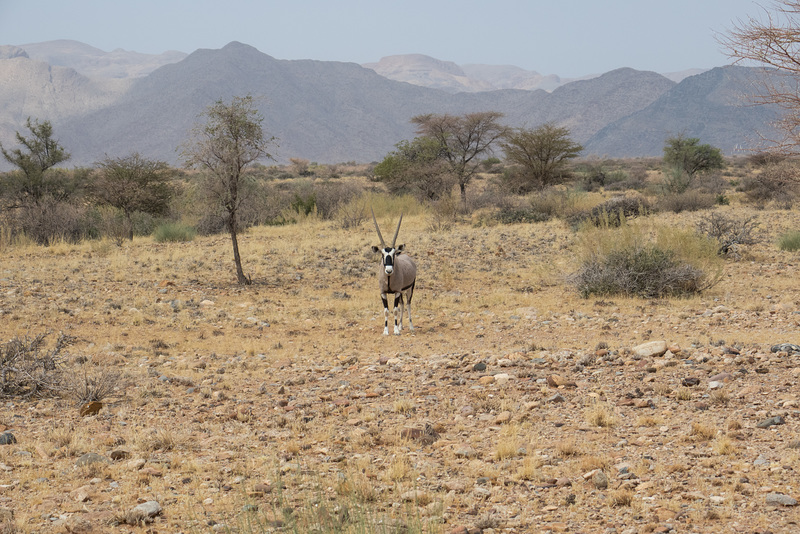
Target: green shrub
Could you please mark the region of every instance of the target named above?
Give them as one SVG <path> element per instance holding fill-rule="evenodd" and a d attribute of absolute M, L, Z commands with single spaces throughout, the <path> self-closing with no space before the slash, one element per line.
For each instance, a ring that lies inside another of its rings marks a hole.
<path fill-rule="evenodd" d="M 781 250 L 793 252 L 799 250 L 800 250 L 800 231 L 795 230 L 783 234 L 779 239 L 778 245 Z"/>
<path fill-rule="evenodd" d="M 158 226 L 155 230 L 153 235 L 156 242 L 185 242 L 192 241 L 196 234 L 195 229 L 185 224 L 177 223 L 165 223 Z"/>

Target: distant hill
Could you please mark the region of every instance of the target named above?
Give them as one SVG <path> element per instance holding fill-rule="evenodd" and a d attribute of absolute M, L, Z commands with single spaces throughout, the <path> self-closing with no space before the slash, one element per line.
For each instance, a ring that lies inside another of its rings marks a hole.
<path fill-rule="evenodd" d="M 187 56 L 185 52 L 171 51 L 156 55 L 141 53 L 116 49 L 111 52 L 106 52 L 81 42 L 69 40 L 57 40 L 48 42 L 27 44 L 18 46 L 25 50 L 30 58 L 46 62 L 53 66 L 69 67 L 90 78 L 132 78 L 145 76 L 158 68 L 167 64 L 178 62 Z"/>
<path fill-rule="evenodd" d="M 471 65 L 460 66 L 452 62 L 443 61 L 421 54 L 409 54 L 383 57 L 379 62 L 363 64 L 363 66 L 374 70 L 379 74 L 392 80 L 405 82 L 420 86 L 441 89 L 451 93 L 489 91 L 501 89 L 543 90 L 550 91 L 572 80 L 563 80 L 555 75 L 544 76 L 536 72 L 513 66 Z"/>
<path fill-rule="evenodd" d="M 383 76 L 396 81 L 401 81 L 425 87 L 441 89 L 450 93 L 487 91 L 505 89 L 535 90 L 540 89 L 550 92 L 557 88 L 574 81 L 591 79 L 601 74 L 592 74 L 574 78 L 562 78 L 555 74 L 543 75 L 535 71 L 529 71 L 513 65 L 494 65 L 476 64 L 458 65 L 452 62 L 444 61 L 420 54 L 408 54 L 383 57 L 379 62 L 362 64 L 374 70 Z M 667 78 L 677 83 L 689 76 L 701 73 L 703 69 L 690 69 L 684 71 L 662 74 Z"/>
<path fill-rule="evenodd" d="M 748 100 L 748 96 L 756 93 L 761 75 L 761 69 L 729 66 L 715 69 L 687 78 L 650 104 L 640 110 L 609 124 L 596 133 L 585 145 L 587 152 L 617 157 L 656 155 L 663 152 L 664 138 L 680 134 L 699 138 L 704 142 L 719 148 L 726 154 L 733 154 L 742 149 L 755 148 L 758 143 L 759 132 L 768 135 L 772 131 L 771 124 L 777 117 L 778 110 L 773 106 L 753 106 Z"/>
<path fill-rule="evenodd" d="M 276 59 L 242 43 L 233 42 L 221 49 L 200 49 L 177 61 L 164 64 L 148 74 L 115 79 L 87 76 L 70 67 L 49 64 L 19 47 L 0 47 L 0 143 L 14 145 L 14 131 L 23 131 L 26 116 L 50 120 L 60 141 L 72 155 L 69 165 L 90 165 L 105 156 L 121 156 L 135 152 L 178 165 L 178 149 L 204 110 L 216 100 L 251 94 L 257 99 L 266 131 L 279 139 L 274 153 L 280 163 L 296 156 L 323 163 L 380 161 L 400 141 L 415 136 L 411 118 L 421 113 L 465 113 L 490 110 L 505 113 L 504 122 L 510 126 L 531 128 L 550 121 L 570 128 L 573 138 L 587 147 L 585 154 L 641 156 L 660 155 L 665 135 L 680 132 L 699 137 L 729 152 L 768 119 L 767 109 L 735 105 L 758 70 L 740 67 L 716 69 L 675 82 L 657 73 L 621 68 L 590 79 L 571 81 L 549 91 L 512 89 L 455 93 L 392 80 L 355 63 Z M 91 49 L 69 41 L 63 53 L 47 52 L 54 61 L 73 63 L 92 54 Z M 456 77 L 468 70 L 442 63 Z M 515 70 L 502 68 L 511 79 Z M 105 67 L 93 72 L 113 72 Z"/>

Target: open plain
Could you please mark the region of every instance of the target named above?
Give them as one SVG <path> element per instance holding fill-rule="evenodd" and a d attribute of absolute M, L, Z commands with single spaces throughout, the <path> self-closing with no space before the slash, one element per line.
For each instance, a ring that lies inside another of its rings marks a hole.
<path fill-rule="evenodd" d="M 10 396 L 0 404 L 0 423 L 15 439 L 0 447 L 0 517 L 6 532 L 552 532 L 611 533 L 684 532 L 788 533 L 800 531 L 800 363 L 790 344 L 800 343 L 800 294 L 797 253 L 778 250 L 776 237 L 800 226 L 798 210 L 755 209 L 735 202 L 714 210 L 756 216 L 764 233 L 759 243 L 741 248 L 738 258 L 725 260 L 720 282 L 696 297 L 653 300 L 612 296 L 581 298 L 567 277 L 578 268 L 576 232 L 557 219 L 537 224 L 478 225 L 465 222 L 434 232 L 427 213 L 407 214 L 398 240 L 416 260 L 419 272 L 413 306 L 415 332 L 383 337 L 383 311 L 377 291 L 377 258 L 369 248 L 377 241 L 370 220 L 349 231 L 313 218 L 290 226 L 253 228 L 240 237 L 244 267 L 253 284 L 236 286 L 227 236 L 199 237 L 187 243 L 158 243 L 142 237 L 118 246 L 106 241 L 48 246 L 6 245 L 0 261 L 0 332 L 3 342 L 43 335 L 49 351 L 60 337 L 68 343 L 57 356 L 73 383 L 58 398 Z M 110 385 L 99 405 L 81 408 L 79 384 Z M 704 214 L 652 214 L 659 224 L 692 227 Z M 392 228 L 400 213 L 379 215 L 381 227 Z"/>

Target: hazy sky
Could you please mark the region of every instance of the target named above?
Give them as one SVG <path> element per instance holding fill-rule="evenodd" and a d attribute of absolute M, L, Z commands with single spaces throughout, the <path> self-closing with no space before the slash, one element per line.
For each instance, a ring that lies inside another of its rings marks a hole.
<path fill-rule="evenodd" d="M 0 0 L 0 44 L 22 44 L 70 38 L 107 51 L 119 48 L 152 54 L 174 49 L 189 53 L 199 48 L 220 48 L 232 41 L 240 41 L 278 59 L 310 59 L 367 63 L 389 55 L 418 53 L 461 64 L 476 63 L 517 66 L 542 73 L 570 77 L 606 72 L 622 66 L 665 73 L 694 68 L 709 68 L 730 63 L 715 38 L 716 33 L 727 31 L 737 20 L 763 13 L 754 0 L 394 0 L 280 0 Z M 760 4 L 770 6 L 770 0 L 761 0 Z"/>

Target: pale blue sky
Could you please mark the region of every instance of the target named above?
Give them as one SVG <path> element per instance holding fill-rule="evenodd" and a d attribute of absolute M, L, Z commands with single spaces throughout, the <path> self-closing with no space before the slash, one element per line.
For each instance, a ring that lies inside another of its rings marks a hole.
<path fill-rule="evenodd" d="M 199 48 L 220 48 L 235 39 L 279 59 L 309 59 L 367 63 L 389 55 L 419 53 L 460 64 L 478 63 L 517 66 L 542 73 L 573 77 L 627 67 L 664 73 L 694 68 L 708 68 L 729 64 L 714 35 L 728 30 L 736 20 L 763 13 L 754 0 L 471 0 L 265 0 L 0 0 L 0 44 L 22 44 L 70 38 L 107 51 L 120 48 L 149 54 L 173 49 L 189 53 Z"/>

